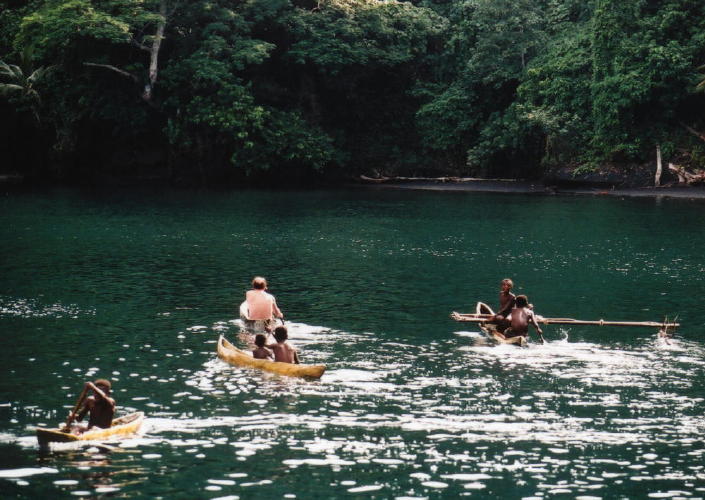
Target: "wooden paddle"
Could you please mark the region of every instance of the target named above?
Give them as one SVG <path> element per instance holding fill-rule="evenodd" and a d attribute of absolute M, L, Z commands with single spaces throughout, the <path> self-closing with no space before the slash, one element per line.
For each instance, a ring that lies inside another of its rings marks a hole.
<path fill-rule="evenodd" d="M 69 432 L 71 423 L 75 417 L 88 392 L 88 388 L 85 384 L 84 387 L 76 403 L 67 420 L 62 432 Z"/>

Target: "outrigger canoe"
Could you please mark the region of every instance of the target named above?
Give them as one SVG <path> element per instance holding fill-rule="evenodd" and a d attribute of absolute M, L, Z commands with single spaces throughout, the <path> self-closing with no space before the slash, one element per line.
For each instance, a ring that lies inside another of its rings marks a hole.
<path fill-rule="evenodd" d="M 265 332 L 274 327 L 275 323 L 274 318 L 267 319 L 263 320 L 255 320 L 249 319 L 249 312 L 248 308 L 247 301 L 243 301 L 239 308 L 240 319 L 241 319 L 245 328 L 253 332 Z"/>
<path fill-rule="evenodd" d="M 80 434 L 74 434 L 70 432 L 65 432 L 60 429 L 36 428 L 36 433 L 38 441 L 40 445 L 45 445 L 51 442 L 66 442 L 83 441 L 102 440 L 112 438 L 125 436 L 137 433 L 142 425 L 144 418 L 144 412 L 136 412 L 113 420 L 112 424 L 110 428 L 95 428 Z"/>
<path fill-rule="evenodd" d="M 571 318 L 550 318 L 536 315 L 537 324 L 587 325 L 633 327 L 659 327 L 658 336 L 667 339 L 672 338 L 674 330 L 681 324 L 675 322 L 669 322 L 666 318 L 663 322 L 645 321 L 607 321 L 602 319 L 598 320 L 578 320 Z M 514 343 L 518 345 L 525 346 L 526 339 L 524 337 L 524 342 L 516 337 L 507 338 L 502 334 L 497 331 L 495 326 L 489 322 L 494 315 L 490 307 L 479 301 L 476 307 L 476 312 L 468 314 L 459 313 L 454 311 L 450 315 L 453 320 L 461 322 L 473 322 L 477 323 L 482 331 L 490 338 L 500 343 Z"/>
<path fill-rule="evenodd" d="M 219 358 L 228 363 L 237 366 L 257 369 L 291 377 L 320 378 L 325 371 L 326 365 L 309 365 L 278 362 L 253 358 L 251 354 L 237 348 L 222 336 L 218 339 L 217 353 Z"/>

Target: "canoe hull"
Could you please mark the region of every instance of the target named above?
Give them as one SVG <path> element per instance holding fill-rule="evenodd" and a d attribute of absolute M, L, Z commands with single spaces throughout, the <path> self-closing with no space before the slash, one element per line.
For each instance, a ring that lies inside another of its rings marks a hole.
<path fill-rule="evenodd" d="M 481 323 L 479 326 L 483 333 L 490 339 L 499 344 L 514 345 L 518 347 L 528 347 L 528 343 L 526 337 L 522 336 L 521 335 L 507 338 L 501 333 L 496 330 L 495 325 L 487 323 Z"/>
<path fill-rule="evenodd" d="M 322 376 L 326 369 L 326 365 L 308 365 L 277 362 L 254 358 L 248 353 L 237 348 L 221 336 L 218 341 L 217 353 L 219 358 L 232 365 L 248 368 L 252 368 L 287 376 L 318 379 Z"/>
<path fill-rule="evenodd" d="M 65 442 L 84 441 L 101 440 L 110 438 L 121 437 L 133 434 L 139 431 L 144 419 L 144 412 L 137 412 L 113 420 L 112 427 L 103 429 L 98 428 L 79 434 L 74 434 L 67 432 L 63 432 L 59 429 L 37 428 L 36 431 L 37 438 L 40 445 L 45 445 L 51 442 Z"/>

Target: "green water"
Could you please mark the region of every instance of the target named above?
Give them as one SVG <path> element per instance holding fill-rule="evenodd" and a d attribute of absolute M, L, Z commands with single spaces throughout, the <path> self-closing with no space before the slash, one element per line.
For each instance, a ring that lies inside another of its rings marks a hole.
<path fill-rule="evenodd" d="M 54 190 L 40 193 L 11 193 L 0 198 L 0 359 L 0 496 L 31 498 L 87 497 L 198 498 L 601 498 L 696 498 L 705 496 L 704 445 L 705 308 L 704 203 L 696 201 L 364 190 L 195 192 Z M 243 346 L 236 310 L 253 275 L 266 275 L 289 324 L 291 338 L 305 362 L 328 364 L 321 381 L 288 379 L 231 367 L 215 358 L 215 343 L 219 332 Z M 496 305 L 499 279 L 510 276 L 542 315 L 591 319 L 654 321 L 678 314 L 683 325 L 670 346 L 656 339 L 651 328 L 544 327 L 548 344 L 522 349 L 484 345 L 476 327 L 449 320 L 450 311 L 471 312 L 478 299 Z M 39 425 L 56 426 L 64 419 L 86 379 L 112 378 L 120 413 L 143 410 L 148 418 L 141 436 L 104 447 L 64 445 L 39 451 L 32 430 Z"/>

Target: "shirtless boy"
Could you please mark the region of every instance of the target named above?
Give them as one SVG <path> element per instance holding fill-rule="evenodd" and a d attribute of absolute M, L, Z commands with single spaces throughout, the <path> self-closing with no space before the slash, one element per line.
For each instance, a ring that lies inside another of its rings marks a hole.
<path fill-rule="evenodd" d="M 269 360 L 273 359 L 273 353 L 265 346 L 266 340 L 266 336 L 263 334 L 257 334 L 254 341 L 257 348 L 253 350 L 253 357 L 256 359 L 265 359 Z"/>
<path fill-rule="evenodd" d="M 279 326 L 275 328 L 273 336 L 278 343 L 266 345 L 274 352 L 274 361 L 299 364 L 298 355 L 296 349 L 286 342 L 288 338 L 288 332 L 286 326 Z"/>
<path fill-rule="evenodd" d="M 99 379 L 94 382 L 86 382 L 85 386 L 89 389 L 93 391 L 93 395 L 87 398 L 80 412 L 76 415 L 76 420 L 81 421 L 88 412 L 89 414 L 88 426 L 80 431 L 86 431 L 94 427 L 107 428 L 111 427 L 112 422 L 116 406 L 115 400 L 110 397 L 111 389 L 111 383 L 107 380 L 103 379 Z"/>
<path fill-rule="evenodd" d="M 516 297 L 516 305 L 511 312 L 511 327 L 504 331 L 505 338 L 510 338 L 518 336 L 522 336 L 527 337 L 529 324 L 531 324 L 536 330 L 541 343 L 545 343 L 542 333 L 533 310 L 529 308 L 528 298 L 524 295 L 520 295 Z"/>
<path fill-rule="evenodd" d="M 267 282 L 265 278 L 257 276 L 253 279 L 252 284 L 253 289 L 246 292 L 246 298 L 248 309 L 248 319 L 253 320 L 268 320 L 274 317 L 283 318 L 283 314 L 277 306 L 275 298 L 271 294 L 267 293 Z"/>
<path fill-rule="evenodd" d="M 495 315 L 492 322 L 496 324 L 498 331 L 503 331 L 511 325 L 507 318 L 510 314 L 515 305 L 516 297 L 511 291 L 513 287 L 513 281 L 507 278 L 502 280 L 500 284 L 501 288 L 499 295 L 499 310 Z"/>

